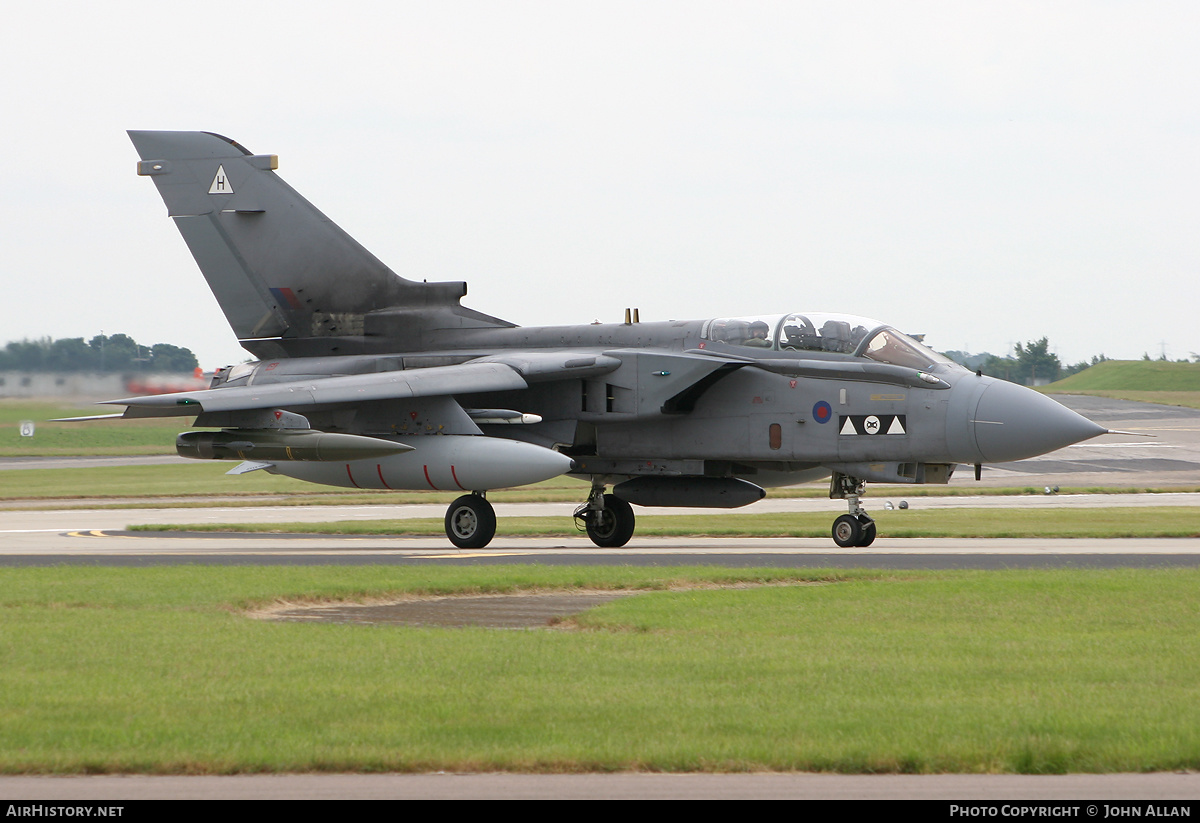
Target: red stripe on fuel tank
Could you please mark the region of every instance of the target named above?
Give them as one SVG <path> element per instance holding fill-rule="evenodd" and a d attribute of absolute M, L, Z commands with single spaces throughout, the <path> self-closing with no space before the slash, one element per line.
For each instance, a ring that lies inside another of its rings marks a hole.
<path fill-rule="evenodd" d="M 377 472 L 380 480 L 384 488 L 391 490 L 391 488 L 386 482 L 382 474 L 381 464 L 377 464 Z"/>
<path fill-rule="evenodd" d="M 460 489 L 465 491 L 467 490 L 461 483 L 457 478 L 454 465 L 452 463 L 451 468 L 452 477 L 455 483 L 459 486 Z"/>
<path fill-rule="evenodd" d="M 440 490 L 432 482 L 430 478 L 427 465 L 423 465 L 425 477 L 427 482 L 433 490 Z"/>
<path fill-rule="evenodd" d="M 352 475 L 350 465 L 346 463 L 346 468 L 348 477 L 355 488 L 361 488 L 354 479 Z"/>

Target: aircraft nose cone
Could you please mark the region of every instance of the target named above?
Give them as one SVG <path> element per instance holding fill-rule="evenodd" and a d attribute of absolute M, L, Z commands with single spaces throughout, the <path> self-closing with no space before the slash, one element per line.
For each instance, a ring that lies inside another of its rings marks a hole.
<path fill-rule="evenodd" d="M 978 401 L 973 425 L 977 444 L 984 462 L 992 463 L 1013 461 L 1044 454 L 1105 433 L 1106 429 L 1040 393 L 1013 383 L 997 380 L 986 389 Z"/>

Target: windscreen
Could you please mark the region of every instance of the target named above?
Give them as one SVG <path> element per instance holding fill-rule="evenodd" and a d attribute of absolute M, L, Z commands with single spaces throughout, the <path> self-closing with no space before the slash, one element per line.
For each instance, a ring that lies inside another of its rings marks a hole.
<path fill-rule="evenodd" d="M 871 337 L 862 348 L 860 355 L 879 362 L 919 369 L 925 369 L 937 363 L 947 363 L 951 361 L 907 336 L 891 328 L 883 328 Z"/>

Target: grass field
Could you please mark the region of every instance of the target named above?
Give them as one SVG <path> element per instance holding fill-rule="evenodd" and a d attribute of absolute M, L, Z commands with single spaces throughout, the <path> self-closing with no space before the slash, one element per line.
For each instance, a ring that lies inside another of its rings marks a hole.
<path fill-rule="evenodd" d="M 107 420 L 72 423 L 48 422 L 56 418 L 119 413 L 123 408 L 64 402 L 36 402 L 6 399 L 0 401 L 0 457 L 33 456 L 80 456 L 174 454 L 175 435 L 187 429 L 191 422 L 191 418 L 163 418 L 139 420 Z M 23 437 L 20 433 L 20 423 L 23 419 L 35 422 L 34 437 Z"/>
<path fill-rule="evenodd" d="M 1161 391 L 1200 392 L 1200 363 L 1184 363 L 1161 361 L 1128 361 L 1110 360 L 1098 364 L 1047 386 L 1046 391 L 1055 388 L 1087 392 L 1092 390 Z"/>
<path fill-rule="evenodd" d="M 1159 361 L 1120 361 L 1110 360 L 1098 364 L 1067 378 L 1039 388 L 1044 393 L 1084 394 L 1125 400 L 1200 408 L 1200 363 L 1182 363 Z"/>
<path fill-rule="evenodd" d="M 0 694 L 0 771 L 7 773 L 226 773 L 292 771 L 677 771 L 1006 772 L 1039 773 L 1200 769 L 1200 611 L 1194 598 L 1200 571 L 1136 571 L 879 573 L 766 570 L 592 568 L 117 568 L 0 569 Z M 662 588 L 715 582 L 796 583 L 758 588 L 659 591 L 606 604 L 552 631 L 418 628 L 269 622 L 246 618 L 244 609 L 266 603 L 393 597 L 404 594 L 575 588 Z"/>

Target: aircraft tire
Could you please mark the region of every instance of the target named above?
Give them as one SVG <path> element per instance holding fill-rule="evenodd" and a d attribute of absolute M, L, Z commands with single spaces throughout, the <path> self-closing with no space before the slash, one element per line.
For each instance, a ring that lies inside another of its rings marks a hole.
<path fill-rule="evenodd" d="M 445 531 L 448 538 L 456 547 L 466 549 L 478 549 L 487 546 L 494 536 L 496 528 L 496 519 L 494 510 L 490 503 L 480 495 L 470 494 L 457 498 L 448 508 L 445 518 Z"/>
<path fill-rule="evenodd" d="M 863 514 L 858 516 L 862 529 L 862 534 L 857 545 L 859 547 L 866 547 L 871 545 L 875 540 L 877 531 L 875 521 L 867 515 Z"/>
<path fill-rule="evenodd" d="M 631 505 L 627 502 L 611 494 L 604 494 L 604 508 L 598 512 L 591 512 L 586 522 L 586 531 L 593 543 L 602 548 L 618 548 L 625 545 L 632 537 L 635 527 L 635 518 Z"/>
<path fill-rule="evenodd" d="M 860 546 L 863 535 L 863 525 L 855 515 L 846 514 L 839 517 L 834 521 L 832 532 L 833 541 L 840 547 L 847 548 Z"/>

